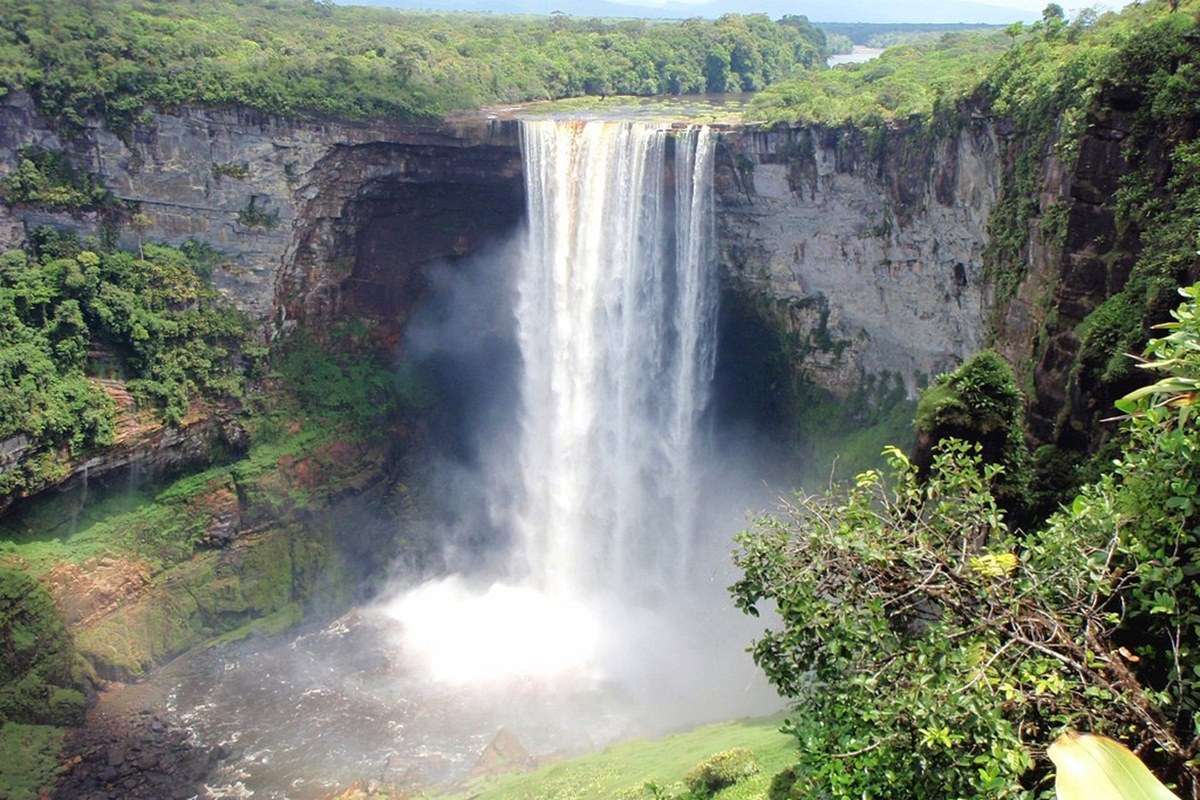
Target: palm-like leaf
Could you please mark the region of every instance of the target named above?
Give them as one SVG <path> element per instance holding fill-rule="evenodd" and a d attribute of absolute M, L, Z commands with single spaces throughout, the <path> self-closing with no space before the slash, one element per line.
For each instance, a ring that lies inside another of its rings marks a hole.
<path fill-rule="evenodd" d="M 1047 752 L 1057 768 L 1056 789 L 1058 800 L 1180 800 L 1177 796 L 1165 787 L 1133 753 L 1119 743 L 1102 736 L 1085 734 L 1067 733 L 1057 739 Z"/>

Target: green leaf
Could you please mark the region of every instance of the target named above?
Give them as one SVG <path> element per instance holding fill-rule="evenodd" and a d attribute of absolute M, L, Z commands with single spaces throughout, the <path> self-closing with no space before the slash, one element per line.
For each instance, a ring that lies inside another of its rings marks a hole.
<path fill-rule="evenodd" d="M 1087 734 L 1067 733 L 1058 738 L 1047 751 L 1057 770 L 1056 789 L 1058 800 L 1180 800 L 1177 796 L 1165 787 L 1133 753 L 1119 743 L 1105 737 Z"/>

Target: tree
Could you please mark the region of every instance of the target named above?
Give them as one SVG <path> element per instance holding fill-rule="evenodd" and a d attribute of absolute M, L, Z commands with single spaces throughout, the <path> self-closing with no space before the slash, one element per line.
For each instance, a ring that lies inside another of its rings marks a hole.
<path fill-rule="evenodd" d="M 1066 16 L 1062 7 L 1056 3 L 1051 3 L 1045 7 L 1042 13 L 1042 20 L 1047 37 L 1052 38 L 1057 37 L 1066 25 Z"/>
<path fill-rule="evenodd" d="M 145 256 L 143 244 L 143 239 L 145 232 L 149 230 L 153 224 L 152 218 L 144 212 L 138 211 L 129 217 L 129 226 L 137 233 L 139 258 L 144 260 Z"/>

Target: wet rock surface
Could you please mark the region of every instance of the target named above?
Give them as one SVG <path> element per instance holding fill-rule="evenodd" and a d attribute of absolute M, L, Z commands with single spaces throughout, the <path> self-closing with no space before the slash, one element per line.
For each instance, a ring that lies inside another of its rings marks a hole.
<path fill-rule="evenodd" d="M 220 748 L 206 747 L 197 743 L 189 732 L 148 711 L 138 713 L 93 715 L 87 726 L 69 733 L 64 749 L 64 773 L 49 796 L 54 800 L 181 800 L 209 796 L 205 782 L 225 752 Z"/>

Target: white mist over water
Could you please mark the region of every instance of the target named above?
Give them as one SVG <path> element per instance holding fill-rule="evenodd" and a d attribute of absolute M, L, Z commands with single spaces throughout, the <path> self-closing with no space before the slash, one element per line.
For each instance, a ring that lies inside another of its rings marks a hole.
<path fill-rule="evenodd" d="M 715 364 L 718 286 L 713 250 L 713 133 L 705 126 L 676 127 L 648 121 L 522 120 L 521 125 L 527 199 L 527 237 L 515 279 L 514 316 L 521 364 L 516 441 L 484 461 L 490 504 L 514 542 L 510 570 L 503 582 L 474 586 L 457 576 L 425 583 L 387 603 L 383 613 L 399 623 L 403 646 L 435 680 L 466 685 L 509 680 L 555 680 L 563 676 L 646 685 L 658 681 L 657 692 L 677 690 L 685 680 L 662 667 L 700 652 L 688 636 L 739 652 L 694 600 L 698 592 L 724 600 L 723 585 L 708 584 L 729 546 L 702 541 L 716 521 L 700 518 L 704 465 L 709 458 L 707 417 Z"/>

